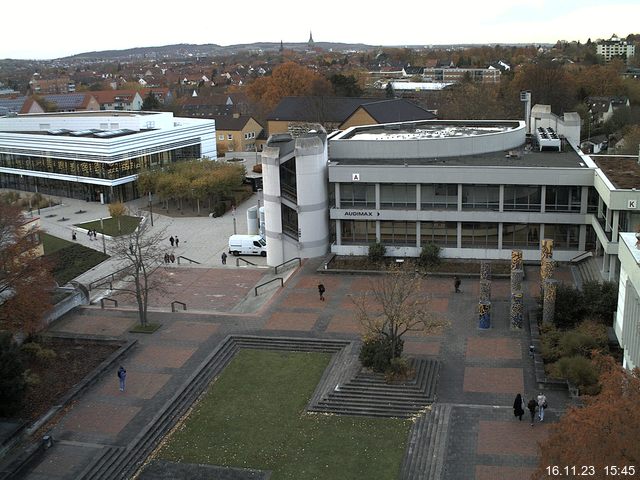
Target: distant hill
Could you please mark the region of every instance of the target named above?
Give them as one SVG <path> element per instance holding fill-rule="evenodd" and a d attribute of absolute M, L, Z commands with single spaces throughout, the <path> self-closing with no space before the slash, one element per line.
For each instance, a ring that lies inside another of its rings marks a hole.
<path fill-rule="evenodd" d="M 223 46 L 215 44 L 180 44 L 152 47 L 140 47 L 122 50 L 113 50 L 86 52 L 66 57 L 59 60 L 119 60 L 139 58 L 173 58 L 201 56 L 212 56 L 238 53 L 244 51 L 253 51 L 274 52 L 280 49 L 280 42 L 256 42 L 258 43 Z M 315 47 L 325 50 L 342 51 L 361 51 L 371 50 L 378 47 L 362 44 L 354 44 L 323 42 L 316 42 Z M 304 51 L 309 48 L 307 43 L 283 43 L 283 47 L 289 50 Z"/>

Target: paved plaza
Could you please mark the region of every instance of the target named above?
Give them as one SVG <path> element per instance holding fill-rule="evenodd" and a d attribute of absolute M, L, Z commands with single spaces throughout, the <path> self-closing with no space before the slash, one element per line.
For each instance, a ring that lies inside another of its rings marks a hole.
<path fill-rule="evenodd" d="M 119 392 L 115 370 L 106 373 L 69 407 L 51 432 L 55 442 L 28 474 L 29 479 L 75 479 L 106 448 L 126 448 L 220 343 L 230 334 L 241 334 L 357 340 L 361 333 L 352 296 L 368 290 L 370 279 L 366 276 L 317 272 L 322 260 L 308 260 L 290 274 L 283 288 L 255 296 L 253 287 L 265 279 L 266 269 L 237 268 L 233 262 L 223 267 L 218 260 L 226 234 L 210 239 L 199 239 L 198 234 L 184 225 L 179 231 L 186 249 L 192 247 L 191 256 L 200 256 L 204 266 L 175 265 L 168 268 L 174 279 L 171 294 L 153 299 L 150 320 L 162 324 L 161 328 L 151 335 L 130 333 L 129 329 L 137 322 L 136 312 L 123 300 L 123 308 L 102 310 L 97 306 L 79 308 L 56 322 L 50 330 L 61 333 L 134 339 L 138 341 L 121 361 L 128 371 L 126 392 Z M 462 293 L 453 293 L 453 277 L 428 277 L 423 293 L 430 298 L 434 315 L 450 323 L 446 329 L 434 336 L 417 335 L 405 337 L 405 353 L 412 356 L 439 359 L 441 365 L 435 403 L 451 406 L 451 414 L 443 461 L 443 480 L 525 479 L 537 465 L 537 443 L 548 435 L 549 424 L 555 422 L 568 403 L 568 395 L 561 391 L 546 391 L 550 406 L 544 422 L 531 427 L 526 417 L 522 422 L 513 417 L 512 406 L 515 395 L 520 392 L 527 400 L 537 394 L 532 358 L 528 356 L 529 330 L 512 331 L 508 323 L 509 279 L 495 279 L 492 283 L 492 328 L 480 331 L 475 311 L 479 293 L 479 279 L 463 278 Z M 527 267 L 525 285 L 531 303 L 538 288 L 536 269 Z M 191 308 L 171 314 L 169 301 L 174 299 L 186 302 Z M 571 281 L 571 271 L 559 266 L 556 278 Z M 326 301 L 319 301 L 317 283 L 324 283 Z M 172 222 L 177 221 L 156 216 L 155 223 Z M 250 301 L 253 309 L 239 309 L 238 305 Z M 208 244 L 211 252 L 206 256 L 204 243 Z"/>

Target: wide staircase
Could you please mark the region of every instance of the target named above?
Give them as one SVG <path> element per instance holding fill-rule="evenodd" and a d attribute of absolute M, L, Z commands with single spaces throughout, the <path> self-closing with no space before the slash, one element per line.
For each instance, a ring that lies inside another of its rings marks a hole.
<path fill-rule="evenodd" d="M 415 415 L 434 402 L 439 370 L 439 361 L 421 358 L 412 360 L 410 367 L 416 371 L 413 380 L 401 383 L 387 383 L 383 374 L 358 369 L 354 376 L 340 383 L 336 383 L 324 396 L 308 408 L 308 410 L 336 414 L 407 418 Z"/>
<path fill-rule="evenodd" d="M 229 336 L 211 353 L 185 381 L 182 385 L 131 443 L 125 447 L 119 446 L 105 446 L 91 464 L 79 475 L 78 480 L 109 480 L 130 478 L 156 447 L 167 432 L 178 422 L 208 385 L 221 373 L 240 348 L 250 348 L 272 350 L 334 353 L 339 352 L 349 345 L 348 341 L 298 338 L 279 338 L 244 336 Z"/>
<path fill-rule="evenodd" d="M 415 420 L 410 433 L 400 476 L 401 480 L 438 480 L 442 478 L 444 467 L 444 462 L 447 445 L 447 440 L 452 408 L 451 404 L 434 404 L 429 411 L 423 413 Z"/>
<path fill-rule="evenodd" d="M 603 260 L 593 257 L 589 257 L 572 266 L 576 268 L 582 284 L 588 281 L 602 282 L 602 277 L 600 273 L 600 268 L 599 261 L 601 262 Z"/>

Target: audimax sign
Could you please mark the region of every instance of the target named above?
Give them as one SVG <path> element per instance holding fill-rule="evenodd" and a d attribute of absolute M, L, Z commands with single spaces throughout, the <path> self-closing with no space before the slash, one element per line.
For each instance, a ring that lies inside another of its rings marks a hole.
<path fill-rule="evenodd" d="M 346 211 L 344 212 L 344 216 L 349 217 L 369 217 L 380 216 L 379 212 L 368 211 L 358 210 L 355 210 L 351 211 Z"/>

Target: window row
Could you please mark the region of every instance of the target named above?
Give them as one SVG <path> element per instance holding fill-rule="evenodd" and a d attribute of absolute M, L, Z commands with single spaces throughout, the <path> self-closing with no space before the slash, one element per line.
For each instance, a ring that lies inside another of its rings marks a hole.
<path fill-rule="evenodd" d="M 504 185 L 503 211 L 529 211 L 538 212 L 542 211 L 542 186 Z M 420 209 L 458 210 L 458 184 L 420 184 Z M 500 207 L 500 185 L 462 185 L 461 206 L 462 210 L 491 210 L 498 211 Z M 380 184 L 379 209 L 416 209 L 418 196 L 416 184 Z M 545 211 L 552 212 L 580 212 L 582 186 L 547 186 L 544 205 Z M 372 209 L 376 208 L 376 184 L 345 183 L 340 185 L 340 208 L 361 208 Z M 598 195 L 594 188 L 589 188 L 588 213 L 597 211 Z"/>
<path fill-rule="evenodd" d="M 538 248 L 540 240 L 539 225 L 499 223 L 460 222 L 461 248 L 483 248 L 497 249 L 498 245 L 500 224 L 502 226 L 502 248 L 506 249 L 511 247 Z M 380 221 L 380 243 L 392 246 L 417 246 L 417 223 L 404 221 Z M 420 222 L 420 244 L 434 243 L 442 247 L 456 248 L 458 244 L 458 222 Z M 356 245 L 369 244 L 378 241 L 376 234 L 376 221 L 341 220 L 341 244 L 346 245 Z M 544 224 L 544 237 L 553 239 L 555 248 L 564 249 L 577 249 L 579 245 L 579 225 Z"/>
<path fill-rule="evenodd" d="M 64 159 L 41 157 L 22 156 L 10 154 L 0 154 L 0 163 L 3 167 L 76 176 L 81 177 L 96 178 L 114 180 L 139 173 L 143 169 L 162 166 L 179 161 L 200 158 L 200 145 L 151 154 L 112 163 L 94 162 Z"/>

